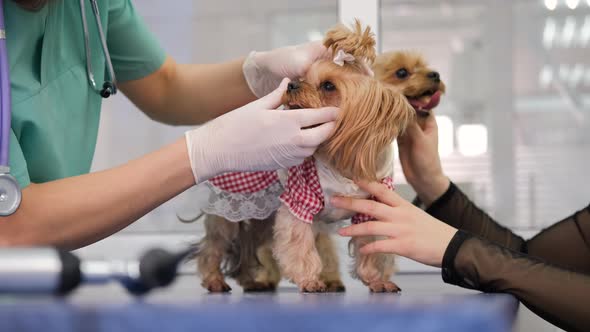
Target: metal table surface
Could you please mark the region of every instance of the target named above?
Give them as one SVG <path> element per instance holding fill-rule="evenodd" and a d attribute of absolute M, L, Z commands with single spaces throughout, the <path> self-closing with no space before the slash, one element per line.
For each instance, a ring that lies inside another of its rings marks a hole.
<path fill-rule="evenodd" d="M 440 287 L 440 276 L 416 275 L 399 275 L 395 280 L 404 291 L 400 294 L 370 294 L 367 289 L 355 281 L 345 280 L 348 292 L 340 294 L 300 294 L 294 286 L 284 283 L 275 294 L 245 294 L 233 283 L 234 291 L 229 294 L 209 294 L 200 288 L 198 279 L 194 276 L 183 276 L 170 288 L 158 291 L 139 299 L 128 296 L 119 285 L 93 286 L 83 287 L 67 298 L 36 296 L 0 296 L 0 331 L 167 331 L 342 331 L 454 331 L 503 332 L 511 330 L 518 304 L 513 297 L 506 295 L 488 295 L 462 290 L 453 286 Z"/>

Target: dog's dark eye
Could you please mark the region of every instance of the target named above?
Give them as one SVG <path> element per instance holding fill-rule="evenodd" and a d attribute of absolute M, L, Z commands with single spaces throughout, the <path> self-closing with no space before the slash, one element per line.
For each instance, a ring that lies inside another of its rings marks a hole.
<path fill-rule="evenodd" d="M 325 81 L 320 84 L 320 88 L 325 91 L 332 91 L 336 90 L 336 86 L 331 82 L 329 81 Z"/>
<path fill-rule="evenodd" d="M 409 73 L 407 69 L 404 68 L 400 68 L 402 69 L 397 70 L 395 74 L 397 78 L 402 79 L 404 79 L 408 77 Z"/>

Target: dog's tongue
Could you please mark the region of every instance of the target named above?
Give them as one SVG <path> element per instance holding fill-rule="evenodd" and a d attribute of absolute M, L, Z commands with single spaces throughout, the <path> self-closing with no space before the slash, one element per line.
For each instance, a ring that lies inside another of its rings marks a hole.
<path fill-rule="evenodd" d="M 440 90 L 436 92 L 431 96 L 426 96 L 415 99 L 413 99 L 409 100 L 410 104 L 417 110 L 430 110 L 438 105 L 440 101 L 441 94 L 442 94 Z"/>

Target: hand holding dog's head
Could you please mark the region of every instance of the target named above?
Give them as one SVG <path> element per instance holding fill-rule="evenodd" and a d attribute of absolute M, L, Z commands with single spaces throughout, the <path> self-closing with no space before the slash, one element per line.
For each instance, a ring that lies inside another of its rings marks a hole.
<path fill-rule="evenodd" d="M 288 108 L 318 108 L 328 106 L 336 106 L 342 109 L 333 135 L 320 147 L 319 152 L 325 155 L 338 172 L 350 178 L 370 180 L 376 180 L 377 169 L 380 155 L 405 128 L 414 117 L 413 109 L 404 96 L 399 92 L 375 79 L 367 66 L 375 57 L 375 39 L 369 28 L 363 30 L 357 20 L 353 31 L 340 24 L 327 33 L 325 45 L 335 52 L 342 64 L 337 63 L 332 59 L 324 59 L 314 63 L 302 79 L 290 83 L 287 91 L 283 96 L 283 104 Z M 345 53 L 339 55 L 339 50 Z"/>

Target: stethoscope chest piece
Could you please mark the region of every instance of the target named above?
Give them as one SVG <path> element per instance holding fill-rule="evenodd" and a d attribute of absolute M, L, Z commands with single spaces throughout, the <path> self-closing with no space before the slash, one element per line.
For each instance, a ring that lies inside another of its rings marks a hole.
<path fill-rule="evenodd" d="M 20 205 L 22 196 L 19 184 L 13 176 L 7 173 L 0 173 L 0 216 L 8 216 L 14 213 Z"/>

